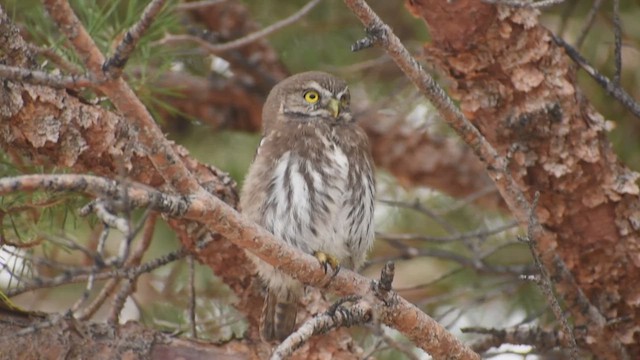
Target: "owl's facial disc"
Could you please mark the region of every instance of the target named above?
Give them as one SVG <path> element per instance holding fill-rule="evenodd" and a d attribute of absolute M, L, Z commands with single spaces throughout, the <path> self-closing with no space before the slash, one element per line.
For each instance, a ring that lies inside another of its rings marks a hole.
<path fill-rule="evenodd" d="M 350 122 L 351 118 L 349 103 L 350 100 L 348 88 L 344 85 L 339 87 L 331 86 L 336 84 L 326 84 L 324 86 L 315 81 L 310 81 L 303 84 L 299 91 L 293 93 L 290 97 L 291 101 L 287 102 L 282 110 L 288 113 L 294 113 L 305 118 L 316 119 L 323 119 L 332 122 Z"/>

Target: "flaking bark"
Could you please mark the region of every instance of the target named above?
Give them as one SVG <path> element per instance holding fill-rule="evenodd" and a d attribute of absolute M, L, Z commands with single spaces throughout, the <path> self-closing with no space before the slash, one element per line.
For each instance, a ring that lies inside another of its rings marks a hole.
<path fill-rule="evenodd" d="M 500 8 L 477 1 L 460 1 L 453 4 L 444 1 L 410 0 L 408 5 L 412 12 L 426 20 L 434 41 L 424 48 L 429 59 L 451 78 L 453 95 L 461 101 L 461 107 L 492 145 L 503 154 L 512 153 L 509 169 L 523 191 L 531 197 L 537 190 L 541 194 L 537 209 L 537 215 L 542 226 L 548 230 L 551 237 L 539 239 L 541 253 L 556 252 L 567 265 L 580 288 L 607 319 L 629 318 L 605 329 L 606 333 L 589 345 L 594 354 L 602 358 L 615 358 L 615 354 L 608 352 L 608 336 L 613 336 L 625 346 L 632 359 L 640 354 L 640 333 L 638 327 L 640 289 L 628 285 L 640 282 L 640 247 L 638 219 L 640 215 L 639 189 L 635 182 L 639 175 L 620 164 L 606 137 L 606 121 L 587 101 L 576 82 L 575 67 L 562 49 L 554 44 L 548 30 L 537 24 L 537 12 L 533 10 Z M 458 31 L 450 31 L 445 19 L 471 16 L 471 21 L 457 21 Z M 569 307 L 575 317 L 590 319 L 578 307 Z"/>

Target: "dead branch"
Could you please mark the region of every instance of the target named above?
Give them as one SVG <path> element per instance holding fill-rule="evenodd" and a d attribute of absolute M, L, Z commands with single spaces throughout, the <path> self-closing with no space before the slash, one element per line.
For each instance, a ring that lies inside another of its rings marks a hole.
<path fill-rule="evenodd" d="M 595 20 L 597 14 L 604 0 L 594 0 L 591 8 L 589 12 L 581 30 L 576 41 L 575 46 L 576 49 L 580 49 L 590 30 Z"/>
<path fill-rule="evenodd" d="M 252 252 L 267 262 L 306 284 L 314 286 L 325 286 L 329 276 L 318 266 L 317 259 L 294 248 L 276 239 L 268 232 L 248 220 L 217 198 L 194 196 L 187 198 L 168 195 L 141 185 L 129 184 L 123 188 L 117 181 L 82 175 L 27 175 L 18 177 L 0 179 L 0 194 L 19 191 L 32 191 L 45 189 L 51 191 L 70 191 L 89 192 L 96 196 L 116 197 L 125 191 L 132 206 L 149 208 L 166 214 L 173 217 L 182 217 L 207 225 L 210 229 L 219 233 L 233 243 Z M 435 321 L 412 304 L 391 292 L 381 300 L 377 298 L 372 304 L 379 316 L 381 322 L 398 330 L 426 351 L 436 358 L 475 359 L 479 357 Z M 370 280 L 348 270 L 343 270 L 328 283 L 327 288 L 340 295 L 359 295 L 365 297 L 371 295 Z"/>
<path fill-rule="evenodd" d="M 311 0 L 297 12 L 286 18 L 260 30 L 235 40 L 222 44 L 213 44 L 199 37 L 190 35 L 166 35 L 164 39 L 160 40 L 158 44 L 176 44 L 188 41 L 195 42 L 211 54 L 218 54 L 243 47 L 256 41 L 261 39 L 298 21 L 314 8 L 321 0 Z"/>
<path fill-rule="evenodd" d="M 89 76 L 75 75 L 68 75 L 68 76 L 52 74 L 43 71 L 33 70 L 23 68 L 8 66 L 0 64 L 0 78 L 38 85 L 43 85 L 60 89 L 66 88 L 71 89 L 78 89 L 87 87 L 91 88 L 96 87 L 98 82 Z"/>
<path fill-rule="evenodd" d="M 505 171 L 507 164 L 505 158 L 501 157 L 474 125 L 469 122 L 433 78 L 425 72 L 387 25 L 383 22 L 363 0 L 344 0 L 347 5 L 366 27 L 368 34 L 367 38 L 356 43 L 351 49 L 355 51 L 378 44 L 385 49 L 393 60 L 424 96 L 436 107 L 445 120 L 461 137 L 472 149 L 478 158 L 483 159 L 490 175 L 510 209 L 519 221 L 526 223 L 527 215 L 530 206 L 511 176 Z"/>
<path fill-rule="evenodd" d="M 540 224 L 538 221 L 535 210 L 539 197 L 539 193 L 535 193 L 534 197 L 532 209 L 530 216 L 526 241 L 533 256 L 534 262 L 540 274 L 540 280 L 538 283 L 556 319 L 560 324 L 567 338 L 570 354 L 571 360 L 578 360 L 578 350 L 576 340 L 572 328 L 569 324 L 569 322 L 560 305 L 559 301 L 554 292 L 554 284 L 547 270 L 543 264 L 540 255 L 540 251 L 536 242 L 535 234 L 539 231 Z"/>
<path fill-rule="evenodd" d="M 482 353 L 486 352 L 493 347 L 498 347 L 505 343 L 510 344 L 523 344 L 535 346 L 539 352 L 547 352 L 560 347 L 567 341 L 566 336 L 563 332 L 554 330 L 545 330 L 539 327 L 521 326 L 504 329 L 490 329 L 473 327 L 460 329 L 463 333 L 469 333 L 484 334 L 488 337 L 478 341 L 472 345 L 475 351 Z"/>
<path fill-rule="evenodd" d="M 257 356 L 252 356 L 250 346 L 240 341 L 233 341 L 223 344 L 200 343 L 176 338 L 158 331 L 150 330 L 132 321 L 124 325 L 112 326 L 107 324 L 87 323 L 65 318 L 51 326 L 37 330 L 28 336 L 10 337 L 0 336 L 0 346 L 3 350 L 2 354 L 4 358 L 15 359 L 26 357 L 47 360 L 59 359 L 61 354 L 73 354 L 79 358 L 94 358 L 160 359 L 165 358 L 190 360 L 212 358 L 224 360 L 247 359 L 257 360 Z M 3 312 L 0 332 L 4 334 L 17 332 L 41 322 L 41 320 Z"/>
<path fill-rule="evenodd" d="M 111 79 L 120 77 L 129 58 L 135 47 L 146 31 L 151 25 L 157 15 L 165 4 L 165 0 L 152 0 L 145 8 L 138 22 L 131 27 L 124 35 L 121 42 L 117 46 L 113 55 L 103 63 L 102 69 Z"/>
<path fill-rule="evenodd" d="M 186 167 L 180 158 L 166 139 L 143 104 L 124 80 L 119 78 L 106 81 L 97 88 L 103 92 L 109 97 L 119 111 L 129 120 L 138 127 L 141 145 L 148 149 L 148 156 L 154 166 L 167 182 L 173 186 L 176 190 L 184 194 L 198 193 L 202 196 L 206 197 L 211 195 L 202 189 L 193 175 Z M 93 76 L 102 78 L 102 66 L 105 62 L 105 58 L 71 8 L 66 0 L 45 0 L 44 4 L 47 11 L 71 43 L 82 60 Z"/>
<path fill-rule="evenodd" d="M 26 284 L 19 288 L 11 289 L 5 292 L 8 297 L 15 296 L 27 292 L 40 289 L 55 287 L 62 285 L 83 282 L 87 281 L 94 271 L 94 268 L 74 268 L 74 269 L 54 278 L 46 280 L 42 280 L 38 279 L 32 280 L 21 277 L 19 274 L 12 273 L 10 274 Z M 136 278 L 155 269 L 182 258 L 186 257 L 189 253 L 186 249 L 182 248 L 140 265 L 106 271 L 96 272 L 93 276 L 95 280 L 101 280 L 114 279 L 118 280 L 126 278 Z M 34 258 L 34 262 L 41 261 Z"/>
<path fill-rule="evenodd" d="M 620 16 L 619 0 L 613 0 L 613 17 L 614 39 L 614 61 L 615 71 L 613 79 L 613 83 L 615 87 L 620 87 L 620 82 L 622 67 L 622 27 L 621 23 Z"/>
<path fill-rule="evenodd" d="M 176 5 L 176 10 L 185 11 L 187 11 L 202 8 L 207 8 L 218 4 L 228 0 L 202 0 L 200 1 L 195 1 L 183 3 L 180 3 Z"/>
<path fill-rule="evenodd" d="M 156 222 L 158 216 L 157 213 L 152 213 L 144 223 L 144 228 L 142 238 L 136 249 L 132 252 L 131 256 L 124 262 L 123 267 L 139 266 L 143 256 L 151 243 Z M 119 279 L 109 279 L 100 291 L 100 292 L 89 305 L 76 314 L 76 318 L 79 320 L 86 320 L 90 319 L 105 301 L 108 297 L 112 295 L 115 288 L 119 283 Z"/>
<path fill-rule="evenodd" d="M 625 301 L 631 294 L 623 284 L 640 276 L 639 267 L 627 261 L 637 256 L 637 230 L 627 225 L 638 207 L 637 174 L 620 164 L 607 139 L 605 119 L 587 102 L 576 81 L 574 66 L 561 48 L 554 43 L 552 34 L 538 24 L 536 10 L 492 6 L 476 1 L 463 1 L 452 3 L 436 0 L 412 0 L 410 6 L 413 13 L 426 19 L 434 42 L 425 49 L 434 66 L 446 73 L 452 81 L 453 94 L 461 101 L 461 107 L 487 139 L 503 154 L 511 154 L 508 170 L 530 199 L 535 191 L 542 193 L 537 214 L 544 231 L 535 234 L 544 266 L 549 272 L 577 327 L 584 326 L 590 335 L 578 334 L 589 338 L 588 348 L 596 356 L 609 359 L 632 358 L 638 354 L 637 342 L 630 340 L 638 333 L 631 322 L 617 322 L 615 327 L 606 325 L 608 316 L 621 318 L 638 316 L 638 307 Z M 448 21 L 457 18 L 457 31 L 449 31 Z M 602 299 L 603 293 L 620 295 L 614 298 Z M 478 21 L 464 21 L 459 17 L 473 17 Z M 487 44 L 486 48 L 475 48 L 472 44 Z"/>
<path fill-rule="evenodd" d="M 619 81 L 615 79 L 612 81 L 607 77 L 602 74 L 592 66 L 589 63 L 580 53 L 562 39 L 554 35 L 552 35 L 554 41 L 565 49 L 567 55 L 581 67 L 588 74 L 611 96 L 617 100 L 626 108 L 637 117 L 640 117 L 640 104 L 636 101 L 624 89 L 620 87 Z"/>
<path fill-rule="evenodd" d="M 348 327 L 365 324 L 372 319 L 372 307 L 367 303 L 363 302 L 359 302 L 348 307 L 340 307 L 336 310 L 332 312 L 328 311 L 322 314 L 319 314 L 309 319 L 299 326 L 297 330 L 281 343 L 277 347 L 271 356 L 271 360 L 281 360 L 286 358 L 314 335 L 326 333 L 335 328 L 342 327 Z"/>

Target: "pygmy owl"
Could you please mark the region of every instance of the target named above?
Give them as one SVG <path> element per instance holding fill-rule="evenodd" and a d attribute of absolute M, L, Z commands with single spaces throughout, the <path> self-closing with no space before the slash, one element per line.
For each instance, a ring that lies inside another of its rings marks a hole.
<path fill-rule="evenodd" d="M 373 242 L 374 183 L 373 166 L 367 136 L 355 122 L 350 110 L 350 95 L 346 82 L 329 74 L 321 72 L 306 72 L 286 78 L 272 89 L 263 107 L 263 137 L 246 178 L 241 197 L 241 207 L 244 214 L 283 241 L 317 257 L 326 270 L 327 264 L 336 270 L 341 266 L 356 270 L 364 263 L 367 252 Z M 256 265 L 260 276 L 267 288 L 267 293 L 261 319 L 261 335 L 264 341 L 283 340 L 292 332 L 296 321 L 298 299 L 303 293 L 304 288 L 302 284 L 254 256 L 249 254 Z"/>

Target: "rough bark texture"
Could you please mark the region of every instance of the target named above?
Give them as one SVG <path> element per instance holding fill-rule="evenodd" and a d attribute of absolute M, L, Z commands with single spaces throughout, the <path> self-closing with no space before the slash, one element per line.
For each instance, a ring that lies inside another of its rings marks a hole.
<path fill-rule="evenodd" d="M 430 60 L 451 78 L 453 96 L 460 100 L 462 109 L 495 148 L 504 154 L 512 152 L 510 170 L 523 191 L 531 196 L 537 191 L 541 194 L 537 209 L 538 220 L 553 236 L 538 243 L 542 252 L 557 252 L 570 269 L 580 288 L 608 320 L 625 319 L 610 326 L 611 335 L 624 344 L 631 358 L 640 357 L 640 288 L 629 285 L 640 283 L 640 250 L 639 231 L 640 207 L 636 174 L 620 164 L 607 139 L 605 121 L 586 100 L 576 84 L 575 68 L 562 49 L 554 44 L 548 30 L 538 25 L 536 10 L 498 8 L 478 1 L 410 0 L 408 6 L 414 14 L 426 20 L 434 41 L 424 49 Z M 601 358 L 612 358 L 616 355 L 602 352 L 608 347 L 601 338 L 589 345 L 594 353 Z M 457 31 L 450 31 L 447 19 L 464 17 L 469 21 L 456 21 Z"/>
<path fill-rule="evenodd" d="M 179 359 L 183 360 L 208 358 L 223 359 L 257 359 L 248 343 L 234 342 L 220 345 L 187 341 L 146 328 L 134 322 L 114 327 L 106 324 L 87 323 L 69 319 L 62 319 L 52 326 L 36 330 L 32 333 L 17 336 L 0 336 L 1 359 L 40 359 L 44 360 L 53 359 Z M 37 324 L 42 320 L 38 317 L 30 318 L 20 315 L 2 312 L 0 316 L 0 334 L 15 334 Z"/>
<path fill-rule="evenodd" d="M 0 97 L 0 146 L 13 157 L 15 162 L 59 167 L 81 173 L 92 173 L 109 177 L 121 177 L 173 192 L 166 180 L 168 175 L 157 170 L 151 158 L 163 155 L 158 143 L 166 140 L 148 141 L 150 133 L 141 134 L 141 128 L 131 121 L 135 114 L 126 117 L 97 105 L 89 104 L 73 92 L 5 80 Z M 248 338 L 257 342 L 247 348 L 249 358 L 263 358 L 269 355 L 270 345 L 258 342 L 257 322 L 262 304 L 262 297 L 258 286 L 252 285 L 254 271 L 243 250 L 215 233 L 204 231 L 200 224 L 183 220 L 168 221 L 187 248 L 194 250 L 199 261 L 209 266 L 239 297 L 236 308 L 246 315 L 250 326 Z M 191 158 L 186 149 L 173 144 L 173 151 L 179 156 L 182 163 L 203 188 L 234 208 L 237 204 L 236 184 L 224 173 L 208 165 L 201 164 Z M 359 349 L 343 328 L 328 336 L 317 337 L 296 352 L 295 357 L 303 359 L 352 357 Z M 6 64 L 34 68 L 33 55 L 17 31 L 0 9 L 0 38 L 0 49 L 6 50 L 2 57 Z M 214 241 L 204 249 L 195 251 L 195 243 L 205 236 Z M 315 297 L 308 307 L 312 309 L 327 308 L 327 303 Z M 92 351 L 93 343 L 78 343 L 77 351 Z M 154 357 L 173 353 L 168 350 L 150 354 Z M 256 84 L 243 84 L 245 91 Z M 117 354 L 110 353 L 106 358 L 118 358 Z M 18 352 L 23 348 L 9 343 Z M 245 67 L 252 69 L 254 64 L 248 63 Z M 185 341 L 184 346 L 194 345 Z M 252 106 L 258 109 L 256 101 Z M 242 103 L 245 108 L 251 104 Z M 268 69 L 276 73 L 278 69 Z M 239 5 L 229 4 L 233 8 Z"/>
<path fill-rule="evenodd" d="M 5 82 L 0 105 L 3 110 L 0 126 L 0 141 L 4 150 L 11 154 L 17 161 L 21 158 L 29 159 L 31 163 L 72 169 L 78 172 L 90 171 L 97 174 L 110 176 L 120 174 L 136 181 L 156 187 L 162 186 L 164 181 L 161 175 L 152 165 L 147 156 L 147 152 L 138 141 L 137 130 L 122 117 L 97 106 L 90 105 L 62 90 L 57 90 L 42 86 Z M 238 197 L 233 180 L 229 176 L 213 167 L 190 160 L 188 164 L 191 170 L 198 173 L 204 186 L 224 201 L 235 207 Z M 189 158 L 188 151 L 175 144 L 175 150 L 185 159 Z"/>

